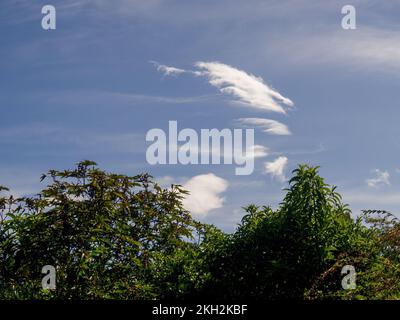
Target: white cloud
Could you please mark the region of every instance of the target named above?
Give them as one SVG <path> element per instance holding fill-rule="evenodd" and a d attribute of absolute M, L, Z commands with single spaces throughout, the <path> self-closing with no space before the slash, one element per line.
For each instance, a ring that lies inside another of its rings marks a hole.
<path fill-rule="evenodd" d="M 279 157 L 275 160 L 271 162 L 266 162 L 265 165 L 265 173 L 270 174 L 281 182 L 287 181 L 284 172 L 288 162 L 288 158 L 284 156 L 280 156 L 282 157 Z"/>
<path fill-rule="evenodd" d="M 219 89 L 221 93 L 230 95 L 237 99 L 235 101 L 261 110 L 282 113 L 287 113 L 281 105 L 292 106 L 294 105 L 290 99 L 286 98 L 266 84 L 261 77 L 257 77 L 253 75 L 225 64 L 217 62 L 196 62 L 195 65 L 199 70 L 192 71 L 159 64 L 156 62 L 151 62 L 156 66 L 157 70 L 164 73 L 164 75 L 178 75 L 184 73 L 190 73 L 196 76 L 202 76 L 206 77 L 211 85 Z"/>
<path fill-rule="evenodd" d="M 248 151 L 246 148 L 246 152 L 243 155 L 246 161 L 254 161 L 254 159 L 259 158 L 267 157 L 269 154 L 269 150 L 268 148 L 261 145 L 254 145 L 250 147 Z M 234 151 L 238 153 L 243 152 L 242 150 L 236 150 Z"/>
<path fill-rule="evenodd" d="M 204 76 L 208 78 L 210 84 L 218 88 L 222 93 L 232 95 L 240 102 L 249 106 L 267 111 L 285 113 L 285 111 L 281 105 L 293 106 L 293 102 L 289 99 L 284 97 L 278 92 L 274 90 L 264 83 L 263 79 L 247 73 L 243 71 L 222 63 L 216 62 L 198 62 L 194 65 L 199 68 Z"/>
<path fill-rule="evenodd" d="M 198 175 L 188 180 L 188 181 L 182 186 L 191 193 L 186 196 L 183 202 L 184 207 L 194 215 L 205 217 L 211 210 L 219 208 L 223 206 L 224 200 L 220 195 L 222 193 L 228 188 L 229 182 L 211 173 L 208 174 Z"/>
<path fill-rule="evenodd" d="M 245 150 L 239 149 L 234 149 L 233 151 L 233 155 L 234 155 L 242 153 L 244 158 L 248 160 L 265 157 L 269 155 L 268 151 L 270 150 L 268 148 L 261 145 L 254 145 L 247 148 L 247 146 Z M 214 147 L 210 150 L 203 150 L 193 149 L 192 151 L 200 155 L 206 155 L 217 156 L 223 159 L 226 156 L 221 148 L 218 148 Z"/>
<path fill-rule="evenodd" d="M 260 158 L 268 156 L 268 148 L 260 145 L 255 145 L 251 148 L 254 159 L 255 158 Z"/>
<path fill-rule="evenodd" d="M 156 67 L 157 71 L 164 73 L 165 76 L 176 75 L 178 75 L 186 72 L 186 70 L 174 67 L 161 64 L 155 61 L 150 61 L 150 63 L 151 63 Z"/>
<path fill-rule="evenodd" d="M 367 179 L 366 182 L 369 187 L 377 187 L 381 185 L 390 185 L 390 180 L 389 182 L 390 176 L 390 175 L 388 171 L 382 171 L 378 169 L 374 170 L 374 171 L 376 175 L 376 178 Z"/>
<path fill-rule="evenodd" d="M 237 120 L 240 122 L 246 125 L 251 125 L 258 126 L 262 128 L 264 132 L 276 135 L 291 135 L 291 133 L 288 127 L 284 124 L 274 120 L 261 118 L 242 118 Z"/>

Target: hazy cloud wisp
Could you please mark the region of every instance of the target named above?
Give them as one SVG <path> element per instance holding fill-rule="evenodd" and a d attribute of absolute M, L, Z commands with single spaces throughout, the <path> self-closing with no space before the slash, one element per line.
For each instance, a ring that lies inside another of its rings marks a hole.
<path fill-rule="evenodd" d="M 286 181 L 286 177 L 284 172 L 286 167 L 288 163 L 288 158 L 284 156 L 280 156 L 282 157 L 279 157 L 275 160 L 271 162 L 266 162 L 265 165 L 265 173 L 272 175 L 275 178 L 282 182 Z"/>
<path fill-rule="evenodd" d="M 370 187 L 377 187 L 383 185 L 390 185 L 390 175 L 388 171 L 382 171 L 378 169 L 374 170 L 374 171 L 376 175 L 376 178 L 371 178 L 366 180 L 367 185 Z"/>
<path fill-rule="evenodd" d="M 291 133 L 288 127 L 284 124 L 280 122 L 274 120 L 261 118 L 242 118 L 237 120 L 244 125 L 251 125 L 261 127 L 263 131 L 270 134 L 279 135 L 291 135 Z"/>

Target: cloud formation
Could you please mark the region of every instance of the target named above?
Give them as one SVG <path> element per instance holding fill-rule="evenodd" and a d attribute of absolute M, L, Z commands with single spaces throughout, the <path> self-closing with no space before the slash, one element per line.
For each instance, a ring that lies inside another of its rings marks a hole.
<path fill-rule="evenodd" d="M 267 56 L 271 59 L 275 59 L 278 57 L 285 62 L 286 66 L 295 65 L 314 66 L 319 65 L 349 68 L 359 71 L 380 71 L 398 74 L 400 67 L 400 35 L 398 31 L 394 30 L 371 26 L 364 26 L 350 32 L 344 32 L 328 25 L 320 29 L 318 33 L 294 33 L 286 37 L 276 38 L 273 46 L 265 48 Z"/>
<path fill-rule="evenodd" d="M 206 77 L 209 83 L 220 90 L 220 92 L 234 97 L 236 102 L 265 111 L 284 113 L 286 112 L 282 105 L 291 107 L 295 104 L 291 100 L 283 96 L 265 83 L 261 77 L 257 77 L 244 71 L 235 68 L 226 64 L 215 62 L 196 62 L 195 66 L 199 69 L 194 71 L 182 69 L 151 62 L 156 66 L 157 70 L 164 73 L 164 75 L 176 75 L 184 73 L 190 73 L 196 76 L 201 76 Z"/>
<path fill-rule="evenodd" d="M 280 156 L 282 157 L 279 157 L 275 160 L 271 162 L 266 162 L 265 165 L 265 173 L 270 174 L 279 181 L 282 182 L 286 181 L 286 178 L 284 172 L 288 162 L 288 158 L 284 156 Z"/>
<path fill-rule="evenodd" d="M 293 106 L 293 102 L 289 99 L 284 97 L 278 92 L 274 90 L 265 83 L 261 77 L 257 77 L 253 75 L 225 64 L 217 62 L 198 62 L 194 65 L 201 70 L 202 74 L 207 77 L 210 84 L 219 89 L 222 93 L 231 95 L 243 104 L 266 111 L 285 113 L 285 109 L 280 105 Z"/>
<path fill-rule="evenodd" d="M 378 169 L 374 170 L 374 171 L 376 175 L 376 178 L 367 179 L 366 181 L 368 186 L 371 187 L 377 187 L 383 185 L 390 185 L 390 175 L 388 171 L 382 171 Z"/>
<path fill-rule="evenodd" d="M 270 134 L 279 135 L 291 135 L 291 133 L 288 127 L 284 124 L 274 120 L 261 118 L 242 118 L 237 120 L 244 125 L 251 125 L 261 127 L 263 131 Z"/>
<path fill-rule="evenodd" d="M 174 67 L 161 64 L 155 61 L 150 61 L 150 63 L 151 63 L 156 67 L 157 71 L 164 73 L 165 76 L 177 75 L 188 72 L 186 70 Z"/>
<path fill-rule="evenodd" d="M 260 158 L 268 156 L 269 153 L 267 152 L 269 151 L 268 148 L 261 145 L 256 145 L 252 146 L 250 150 L 251 150 L 251 155 L 252 153 L 253 158 Z M 247 157 L 247 154 L 246 155 Z"/>
<path fill-rule="evenodd" d="M 211 173 L 208 174 L 198 175 L 188 180 L 183 186 L 183 187 L 190 192 L 183 201 L 183 206 L 193 214 L 202 217 L 206 216 L 211 210 L 219 208 L 223 206 L 224 200 L 220 195 L 228 188 L 229 182 Z"/>

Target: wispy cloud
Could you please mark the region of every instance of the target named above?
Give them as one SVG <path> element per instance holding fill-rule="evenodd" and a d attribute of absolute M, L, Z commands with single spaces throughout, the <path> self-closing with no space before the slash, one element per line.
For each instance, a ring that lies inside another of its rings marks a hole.
<path fill-rule="evenodd" d="M 129 106 L 142 108 L 144 104 L 188 104 L 211 100 L 216 98 L 216 95 L 206 95 L 186 97 L 182 96 L 178 97 L 160 96 L 121 92 L 97 91 L 87 91 L 83 90 L 75 91 L 57 91 L 49 93 L 48 92 L 38 93 L 30 96 L 30 98 L 40 101 L 47 101 L 45 103 L 62 106 L 76 106 L 81 107 L 83 104 L 86 107 L 91 107 L 108 106 L 113 108 Z"/>
<path fill-rule="evenodd" d="M 219 89 L 221 93 L 234 97 L 236 102 L 265 111 L 282 113 L 286 113 L 283 105 L 290 107 L 294 105 L 291 100 L 283 96 L 278 92 L 266 84 L 263 79 L 223 63 L 215 62 L 196 62 L 195 65 L 199 70 L 186 70 L 170 66 L 155 64 L 157 70 L 164 73 L 164 75 L 175 75 L 187 72 L 199 76 L 206 77 L 211 85 Z"/>
<path fill-rule="evenodd" d="M 219 146 L 212 145 L 212 147 L 208 149 L 203 149 L 199 145 L 186 142 L 186 143 L 181 144 L 169 146 L 165 146 L 161 148 L 162 152 L 171 152 L 176 153 L 184 151 L 185 152 L 190 152 L 191 155 L 195 155 L 197 157 L 204 157 L 220 158 L 221 163 L 224 163 L 225 157 L 232 154 L 235 155 L 240 155 L 243 159 L 248 161 L 269 156 L 269 150 L 267 147 L 260 145 L 255 145 L 249 146 L 244 149 L 240 148 L 234 148 L 226 155 L 224 145 L 217 147 Z"/>
<path fill-rule="evenodd" d="M 353 191 L 343 192 L 343 200 L 345 203 L 349 203 L 353 206 L 361 207 L 363 209 L 387 209 L 392 206 L 398 210 L 400 204 L 400 191 L 390 193 L 386 192 L 380 192 L 372 191 L 366 192 L 354 190 Z"/>
<path fill-rule="evenodd" d="M 284 172 L 287 166 L 288 162 L 288 158 L 284 156 L 280 156 L 282 157 L 279 157 L 275 160 L 271 162 L 266 162 L 265 165 L 265 173 L 270 174 L 279 181 L 282 182 L 286 181 L 286 177 Z"/>
<path fill-rule="evenodd" d="M 77 151 L 85 150 L 85 152 L 108 152 L 112 151 L 124 153 L 142 153 L 145 149 L 144 135 L 139 133 L 121 132 L 108 133 L 102 132 L 93 132 L 83 129 L 81 131 L 65 127 L 53 126 L 46 123 L 34 123 L 24 126 L 16 126 L 8 128 L 0 128 L 0 139 L 10 144 L 29 145 L 27 146 L 45 147 L 50 144 L 54 147 L 68 146 Z M 71 149 L 68 149 L 67 153 L 71 154 Z M 54 152 L 49 150 L 48 152 Z"/>
<path fill-rule="evenodd" d="M 352 210 L 353 214 L 358 214 L 361 210 L 372 209 L 381 210 L 385 210 L 389 211 L 393 214 L 400 218 L 399 210 L 400 206 L 400 191 L 398 190 L 389 191 L 384 189 L 370 189 L 362 190 L 358 189 L 348 190 L 343 190 L 341 193 L 343 198 L 343 202 L 348 204 Z"/>
<path fill-rule="evenodd" d="M 254 158 L 260 158 L 268 156 L 269 152 L 269 150 L 268 148 L 261 145 L 255 145 L 251 147 L 251 152 L 250 152 Z M 247 157 L 247 154 L 246 155 Z"/>
<path fill-rule="evenodd" d="M 388 171 L 382 171 L 378 169 L 374 170 L 374 172 L 376 175 L 376 177 L 374 178 L 367 179 L 366 182 L 369 187 L 378 187 L 382 185 L 390 185 L 390 175 Z"/>
<path fill-rule="evenodd" d="M 222 208 L 225 199 L 220 196 L 229 187 L 229 182 L 211 173 L 208 174 L 198 175 L 188 180 L 183 186 L 183 187 L 191 193 L 184 198 L 183 203 L 185 208 L 195 215 L 205 217 L 212 209 Z"/>
<path fill-rule="evenodd" d="M 266 157 L 269 155 L 269 150 L 267 147 L 260 145 L 253 145 L 246 149 L 243 155 L 243 157 L 247 159 L 247 160 Z M 212 149 L 208 151 L 208 150 L 202 151 L 204 150 L 201 150 L 197 153 L 202 154 L 216 155 L 222 158 L 224 158 L 225 154 L 221 148 L 212 147 Z M 243 149 L 236 149 L 236 147 L 233 151 L 234 154 L 238 154 L 243 153 Z M 196 152 L 196 148 L 194 151 Z"/>
<path fill-rule="evenodd" d="M 284 124 L 274 120 L 261 118 L 242 118 L 237 120 L 244 125 L 249 125 L 261 127 L 264 132 L 276 135 L 291 135 L 291 133 L 288 127 Z"/>
<path fill-rule="evenodd" d="M 165 76 L 176 75 L 177 75 L 188 72 L 186 70 L 174 67 L 161 64 L 155 61 L 150 61 L 150 63 L 151 63 L 156 67 L 157 71 L 164 73 Z"/>
<path fill-rule="evenodd" d="M 268 86 L 261 77 L 257 77 L 253 75 L 225 64 L 217 62 L 198 62 L 194 65 L 199 68 L 208 79 L 211 85 L 218 88 L 222 93 L 231 95 L 237 99 L 237 101 L 249 106 L 266 111 L 270 111 L 282 113 L 287 111 L 280 105 L 293 106 L 293 102 Z"/>
<path fill-rule="evenodd" d="M 284 58 L 285 63 L 294 66 L 298 66 L 302 65 L 309 66 L 321 65 L 349 67 L 349 68 L 362 71 L 376 71 L 395 72 L 397 75 L 400 68 L 400 35 L 398 30 L 392 30 L 371 26 L 365 26 L 349 32 L 342 30 L 336 30 L 329 26 L 323 26 L 318 34 L 296 34 L 287 37 L 274 39 L 275 46 L 266 48 L 268 56 L 272 59 L 277 57 Z"/>

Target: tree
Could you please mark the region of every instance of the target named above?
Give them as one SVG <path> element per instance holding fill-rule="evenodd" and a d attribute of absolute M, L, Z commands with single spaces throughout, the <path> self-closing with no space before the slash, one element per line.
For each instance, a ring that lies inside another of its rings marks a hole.
<path fill-rule="evenodd" d="M 318 175 L 318 167 L 314 168 L 304 165 L 295 170 L 285 197 L 277 210 L 265 206 L 260 208 L 252 204 L 244 209 L 248 213 L 243 217 L 242 222 L 234 234 L 224 239 L 209 262 L 212 276 L 205 287 L 204 294 L 215 293 L 215 297 L 235 298 L 278 299 L 286 298 L 302 299 L 310 295 L 309 290 L 320 277 L 339 257 L 361 251 L 359 247 L 365 245 L 365 239 L 369 231 L 358 221 L 353 221 L 350 216 L 350 210 L 341 201 L 341 196 Z M 335 282 L 340 285 L 340 273 Z"/>
<path fill-rule="evenodd" d="M 155 264 L 159 269 L 167 266 L 168 257 L 180 250 L 189 250 L 191 245 L 190 241 L 203 226 L 194 220 L 181 204 L 181 200 L 185 193 L 180 186 L 173 186 L 169 189 L 162 189 L 146 174 L 131 177 L 107 173 L 98 169 L 94 162 L 82 161 L 75 169 L 62 171 L 52 170 L 41 179 L 50 179 L 51 184 L 35 197 L 16 199 L 0 199 L 2 218 L 0 225 L 2 289 L 0 295 L 16 298 L 50 297 L 68 299 L 96 299 L 101 298 L 148 299 L 158 297 L 163 285 L 154 281 L 160 278 L 154 275 Z M 41 268 L 46 265 L 53 265 L 57 271 L 57 289 L 50 293 L 41 289 Z"/>
<path fill-rule="evenodd" d="M 363 215 L 357 219 L 362 225 L 363 237 L 359 237 L 356 242 L 355 250 L 344 252 L 340 255 L 332 266 L 323 273 L 310 291 L 313 295 L 309 298 L 318 299 L 400 299 L 400 224 L 398 219 L 389 212 L 382 210 L 363 210 Z M 354 290 L 345 290 L 334 284 L 334 279 L 340 274 L 340 270 L 343 265 L 353 265 L 357 273 L 357 281 Z M 360 234 L 359 231 L 352 234 Z"/>

